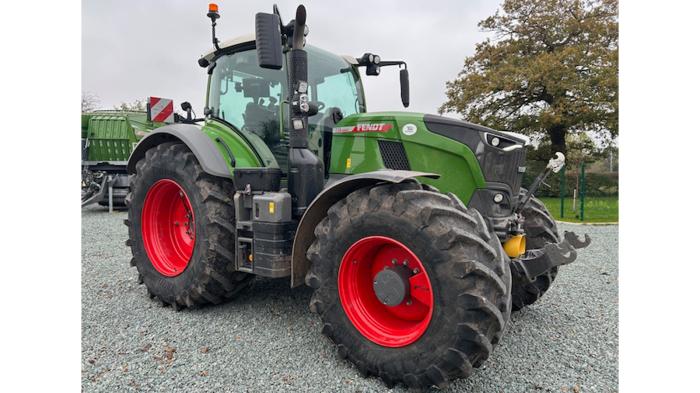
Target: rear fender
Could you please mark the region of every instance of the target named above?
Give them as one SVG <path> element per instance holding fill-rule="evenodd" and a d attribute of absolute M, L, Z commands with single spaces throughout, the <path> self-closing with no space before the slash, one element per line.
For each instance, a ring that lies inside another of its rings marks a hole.
<path fill-rule="evenodd" d="M 306 251 L 313 241 L 315 228 L 326 215 L 328 210 L 331 206 L 357 189 L 381 183 L 399 183 L 418 177 L 424 177 L 436 179 L 440 176 L 432 173 L 398 170 L 381 170 L 348 176 L 327 185 L 325 189 L 312 201 L 299 222 L 293 243 L 291 267 L 291 286 L 295 287 L 301 285 L 309 268 L 310 264 L 306 256 Z"/>
<path fill-rule="evenodd" d="M 127 166 L 127 170 L 129 174 L 134 174 L 136 170 L 136 163 L 145 156 L 147 150 L 162 143 L 172 141 L 182 142 L 193 152 L 202 168 L 208 174 L 219 177 L 232 178 L 232 175 L 222 154 L 210 137 L 201 131 L 200 127 L 190 124 L 173 124 L 156 129 L 145 137 L 137 144 L 129 158 Z"/>

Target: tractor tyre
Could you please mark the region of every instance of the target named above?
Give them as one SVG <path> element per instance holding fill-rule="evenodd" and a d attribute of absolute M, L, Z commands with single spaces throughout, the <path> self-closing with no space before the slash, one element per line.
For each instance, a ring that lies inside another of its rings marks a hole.
<path fill-rule="evenodd" d="M 511 279 L 506 257 L 496 236 L 490 233 L 482 217 L 475 209 L 467 208 L 452 194 L 442 194 L 415 182 L 384 184 L 358 189 L 333 205 L 315 230 L 315 240 L 306 252 L 311 264 L 305 283 L 314 289 L 309 308 L 321 317 L 323 324 L 322 332 L 336 345 L 339 356 L 354 363 L 362 375 L 378 375 L 389 387 L 401 382 L 410 388 L 443 387 L 452 379 L 468 376 L 487 359 L 504 332 L 511 313 L 510 285 Z"/>
<path fill-rule="evenodd" d="M 560 238 L 555 221 L 543 203 L 533 196 L 523 208 L 522 213 L 524 220 L 524 228 L 526 237 L 526 250 L 539 249 L 550 243 L 558 243 Z M 531 283 L 514 269 L 512 270 L 513 284 L 512 289 L 513 311 L 517 311 L 528 305 L 535 303 L 549 288 L 556 277 L 558 271 L 558 267 L 554 267 L 547 272 L 537 277 L 535 281 Z M 520 198 L 523 198 L 527 192 L 526 188 L 520 190 Z"/>
<path fill-rule="evenodd" d="M 235 225 L 234 208 L 232 203 L 233 185 L 230 180 L 209 175 L 203 171 L 195 156 L 183 143 L 166 142 L 150 149 L 136 165 L 136 174 L 130 177 L 130 192 L 126 199 L 128 207 L 128 219 L 124 222 L 129 228 L 129 238 L 127 244 L 131 249 L 133 256 L 131 263 L 138 270 L 139 282 L 145 284 L 150 297 L 158 299 L 164 306 L 170 305 L 177 310 L 187 307 L 196 307 L 211 303 L 217 304 L 231 298 L 249 285 L 253 276 L 242 272 L 235 271 L 234 252 L 234 235 Z"/>

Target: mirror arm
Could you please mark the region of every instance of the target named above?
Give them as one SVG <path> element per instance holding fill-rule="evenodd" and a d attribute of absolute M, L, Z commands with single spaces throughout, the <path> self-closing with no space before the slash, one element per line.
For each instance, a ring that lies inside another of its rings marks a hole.
<path fill-rule="evenodd" d="M 380 67 L 387 66 L 395 66 L 393 65 L 403 66 L 404 69 L 407 69 L 407 64 L 403 61 L 380 61 L 380 63 L 378 64 Z"/>

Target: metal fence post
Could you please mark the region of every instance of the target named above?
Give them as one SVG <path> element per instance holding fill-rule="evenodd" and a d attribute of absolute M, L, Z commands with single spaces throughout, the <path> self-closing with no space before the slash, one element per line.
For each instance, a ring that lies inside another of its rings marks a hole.
<path fill-rule="evenodd" d="M 584 216 L 585 186 L 585 162 L 581 162 L 581 167 L 580 186 L 579 184 L 580 192 L 580 217 L 581 221 L 584 221 Z"/>
<path fill-rule="evenodd" d="M 564 208 L 565 188 L 566 186 L 565 181 L 565 177 L 566 167 L 564 166 L 560 171 L 560 218 L 564 218 Z"/>

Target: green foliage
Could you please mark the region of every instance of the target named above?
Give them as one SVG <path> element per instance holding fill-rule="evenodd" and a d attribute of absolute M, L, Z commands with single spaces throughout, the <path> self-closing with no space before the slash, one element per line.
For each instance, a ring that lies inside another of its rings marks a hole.
<path fill-rule="evenodd" d="M 131 103 L 123 102 L 118 106 L 114 106 L 115 111 L 116 110 L 125 111 L 145 111 L 146 109 L 146 104 L 145 100 L 136 99 Z"/>
<path fill-rule="evenodd" d="M 457 112 L 467 120 L 498 129 L 516 131 L 535 136 L 545 135 L 552 146 L 551 150 L 566 152 L 566 134 L 592 131 L 607 139 L 613 138 L 618 132 L 618 41 L 617 0 L 505 0 L 500 11 L 480 22 L 479 26 L 484 30 L 495 34 L 495 40 L 488 39 L 477 45 L 475 55 L 466 58 L 464 66 L 457 79 L 447 83 L 447 101 L 439 108 L 439 112 Z"/>

